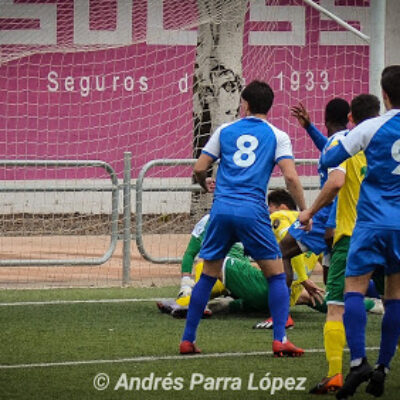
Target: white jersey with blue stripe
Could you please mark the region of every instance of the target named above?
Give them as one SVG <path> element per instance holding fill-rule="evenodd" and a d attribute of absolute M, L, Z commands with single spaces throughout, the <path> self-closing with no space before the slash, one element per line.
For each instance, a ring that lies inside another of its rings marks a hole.
<path fill-rule="evenodd" d="M 267 186 L 273 169 L 276 163 L 285 158 L 293 158 L 292 146 L 288 135 L 263 119 L 252 117 L 246 117 L 231 123 L 220 126 L 211 137 L 202 152 L 216 159 L 221 159 L 216 179 L 217 183 L 214 195 L 215 199 L 224 198 L 236 201 L 261 201 L 265 203 Z"/>
<path fill-rule="evenodd" d="M 345 151 L 353 156 L 363 149 L 367 160 L 367 171 L 360 190 L 360 196 L 357 208 L 357 223 L 377 228 L 392 229 L 400 230 L 400 109 L 393 109 L 381 116 L 367 120 L 355 127 L 348 135 L 341 139 L 341 143 Z"/>

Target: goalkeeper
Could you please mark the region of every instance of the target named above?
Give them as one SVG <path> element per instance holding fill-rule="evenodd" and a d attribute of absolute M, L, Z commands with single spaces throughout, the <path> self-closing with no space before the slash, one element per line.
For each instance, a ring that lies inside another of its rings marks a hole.
<path fill-rule="evenodd" d="M 268 286 L 260 270 L 252 265 L 250 259 L 243 254 L 243 246 L 238 242 L 231 249 L 224 261 L 223 275 L 214 287 L 211 295 L 212 299 L 223 294 L 230 293 L 236 300 L 231 303 L 229 307 L 232 311 L 241 309 L 246 310 L 260 311 L 268 314 Z M 163 303 L 158 303 L 160 310 L 164 312 L 171 312 L 173 316 L 180 317 L 185 316 L 187 306 L 190 298 L 191 288 L 195 282 L 191 277 L 193 263 L 200 249 L 210 216 L 206 215 L 196 224 L 182 262 L 182 279 L 180 292 L 176 302 L 171 300 Z M 295 209 L 295 204 L 289 193 L 284 190 L 275 190 L 268 195 L 268 204 L 272 212 L 271 221 L 274 233 L 278 241 L 282 239 L 291 223 L 296 220 L 298 212 L 290 209 Z M 312 253 L 308 252 L 293 259 L 292 265 L 295 272 L 295 277 L 291 289 L 290 304 L 316 304 L 315 299 L 303 290 L 303 283 L 308 281 L 308 285 L 314 286 L 309 276 L 317 263 L 318 257 Z M 200 276 L 202 262 L 196 266 L 196 279 Z M 293 322 L 289 316 L 287 326 L 293 326 Z M 322 303 L 319 307 L 324 311 L 325 307 Z M 209 315 L 210 311 L 206 310 L 205 315 Z M 317 298 L 317 303 L 323 301 Z M 272 327 L 271 320 L 268 327 Z M 262 324 L 258 328 L 265 328 Z"/>

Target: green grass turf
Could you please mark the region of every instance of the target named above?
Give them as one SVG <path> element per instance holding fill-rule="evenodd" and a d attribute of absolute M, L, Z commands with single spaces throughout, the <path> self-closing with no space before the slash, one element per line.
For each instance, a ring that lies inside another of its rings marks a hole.
<path fill-rule="evenodd" d="M 305 391 L 281 390 L 274 394 L 273 399 L 305 399 L 316 398 L 307 393 L 308 389 L 327 373 L 324 353 L 309 353 L 298 359 L 275 359 L 269 355 L 194 359 L 189 357 L 183 359 L 149 360 L 140 362 L 108 363 L 11 369 L 0 369 L 0 399 L 188 399 L 265 399 L 271 397 L 270 391 L 248 390 L 249 376 L 254 373 L 254 382 L 258 382 L 269 372 L 271 377 L 293 378 L 306 377 Z M 0 365 L 8 365 L 90 360 L 113 360 L 143 356 L 175 356 L 185 322 L 160 313 L 153 302 L 129 303 L 91 303 L 15 306 L 0 307 Z M 251 330 L 252 325 L 264 316 L 254 315 L 220 315 L 201 322 L 198 334 L 198 343 L 204 354 L 267 351 L 271 350 L 271 331 Z M 176 293 L 177 288 L 149 289 L 74 289 L 34 291 L 0 291 L 0 302 L 97 299 L 116 298 L 154 298 L 172 296 Z M 307 349 L 323 349 L 322 329 L 325 316 L 305 307 L 297 307 L 291 312 L 297 326 L 288 333 L 294 343 Z M 129 377 L 147 378 L 151 376 L 181 378 L 183 390 L 137 390 L 113 389 L 124 372 Z M 190 392 L 189 385 L 194 373 L 215 379 L 219 377 L 237 377 L 241 382 L 241 390 L 233 390 L 229 384 L 226 390 L 208 390 L 200 385 Z M 384 399 L 396 399 L 400 389 L 400 382 L 396 378 L 400 369 L 399 354 L 395 355 Z M 381 316 L 370 315 L 367 332 L 367 346 L 378 346 Z M 96 391 L 93 386 L 93 379 L 100 371 L 110 376 L 110 386 L 105 391 Z M 354 399 L 358 400 L 368 398 L 362 386 Z M 370 361 L 374 363 L 377 352 L 369 350 Z M 348 364 L 348 353 L 345 353 L 345 371 Z"/>

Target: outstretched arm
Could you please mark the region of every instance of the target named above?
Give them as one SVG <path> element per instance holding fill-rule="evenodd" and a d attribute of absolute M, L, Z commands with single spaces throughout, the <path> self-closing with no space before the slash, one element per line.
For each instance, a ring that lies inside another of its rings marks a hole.
<path fill-rule="evenodd" d="M 291 115 L 295 117 L 298 121 L 301 126 L 305 129 L 319 151 L 322 151 L 328 139 L 312 124 L 308 112 L 304 106 L 300 101 L 299 105 L 291 107 Z"/>
<path fill-rule="evenodd" d="M 344 161 L 352 156 L 352 155 L 348 153 L 341 142 L 340 140 L 334 147 L 327 148 L 329 149 L 321 155 L 320 163 L 322 167 L 327 169 L 330 168 L 335 167 L 339 165 Z"/>
<path fill-rule="evenodd" d="M 328 179 L 317 197 L 310 208 L 304 211 L 300 212 L 298 219 L 303 225 L 307 225 L 310 219 L 321 209 L 332 202 L 336 196 L 340 189 L 345 183 L 345 174 L 341 169 L 336 169 L 330 173 Z"/>

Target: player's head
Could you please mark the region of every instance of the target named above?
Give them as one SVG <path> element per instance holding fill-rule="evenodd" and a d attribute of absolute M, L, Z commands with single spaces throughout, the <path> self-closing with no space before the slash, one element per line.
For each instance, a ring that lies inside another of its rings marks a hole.
<path fill-rule="evenodd" d="M 341 98 L 335 98 L 327 103 L 325 110 L 325 124 L 328 130 L 328 134 L 331 135 L 340 129 L 344 129 L 347 125 L 348 121 L 348 115 L 350 111 L 350 107 L 347 101 Z"/>
<path fill-rule="evenodd" d="M 242 91 L 241 96 L 245 103 L 245 112 L 248 114 L 267 114 L 273 104 L 274 96 L 273 90 L 271 88 L 267 83 L 262 81 L 254 80 L 246 86 L 244 90 Z"/>
<path fill-rule="evenodd" d="M 370 94 L 362 94 L 357 96 L 351 101 L 349 119 L 356 125 L 362 122 L 367 119 L 375 117 L 379 115 L 380 107 L 380 102 L 378 98 L 374 95 Z"/>
<path fill-rule="evenodd" d="M 381 80 L 381 85 L 383 93 L 383 97 L 385 104 L 386 108 L 390 109 L 393 108 L 400 108 L 400 65 L 392 65 L 387 67 L 382 71 Z"/>
<path fill-rule="evenodd" d="M 270 192 L 267 197 L 268 205 L 269 209 L 271 213 L 276 211 L 283 210 L 297 210 L 296 204 L 289 192 L 284 189 L 277 189 Z"/>

